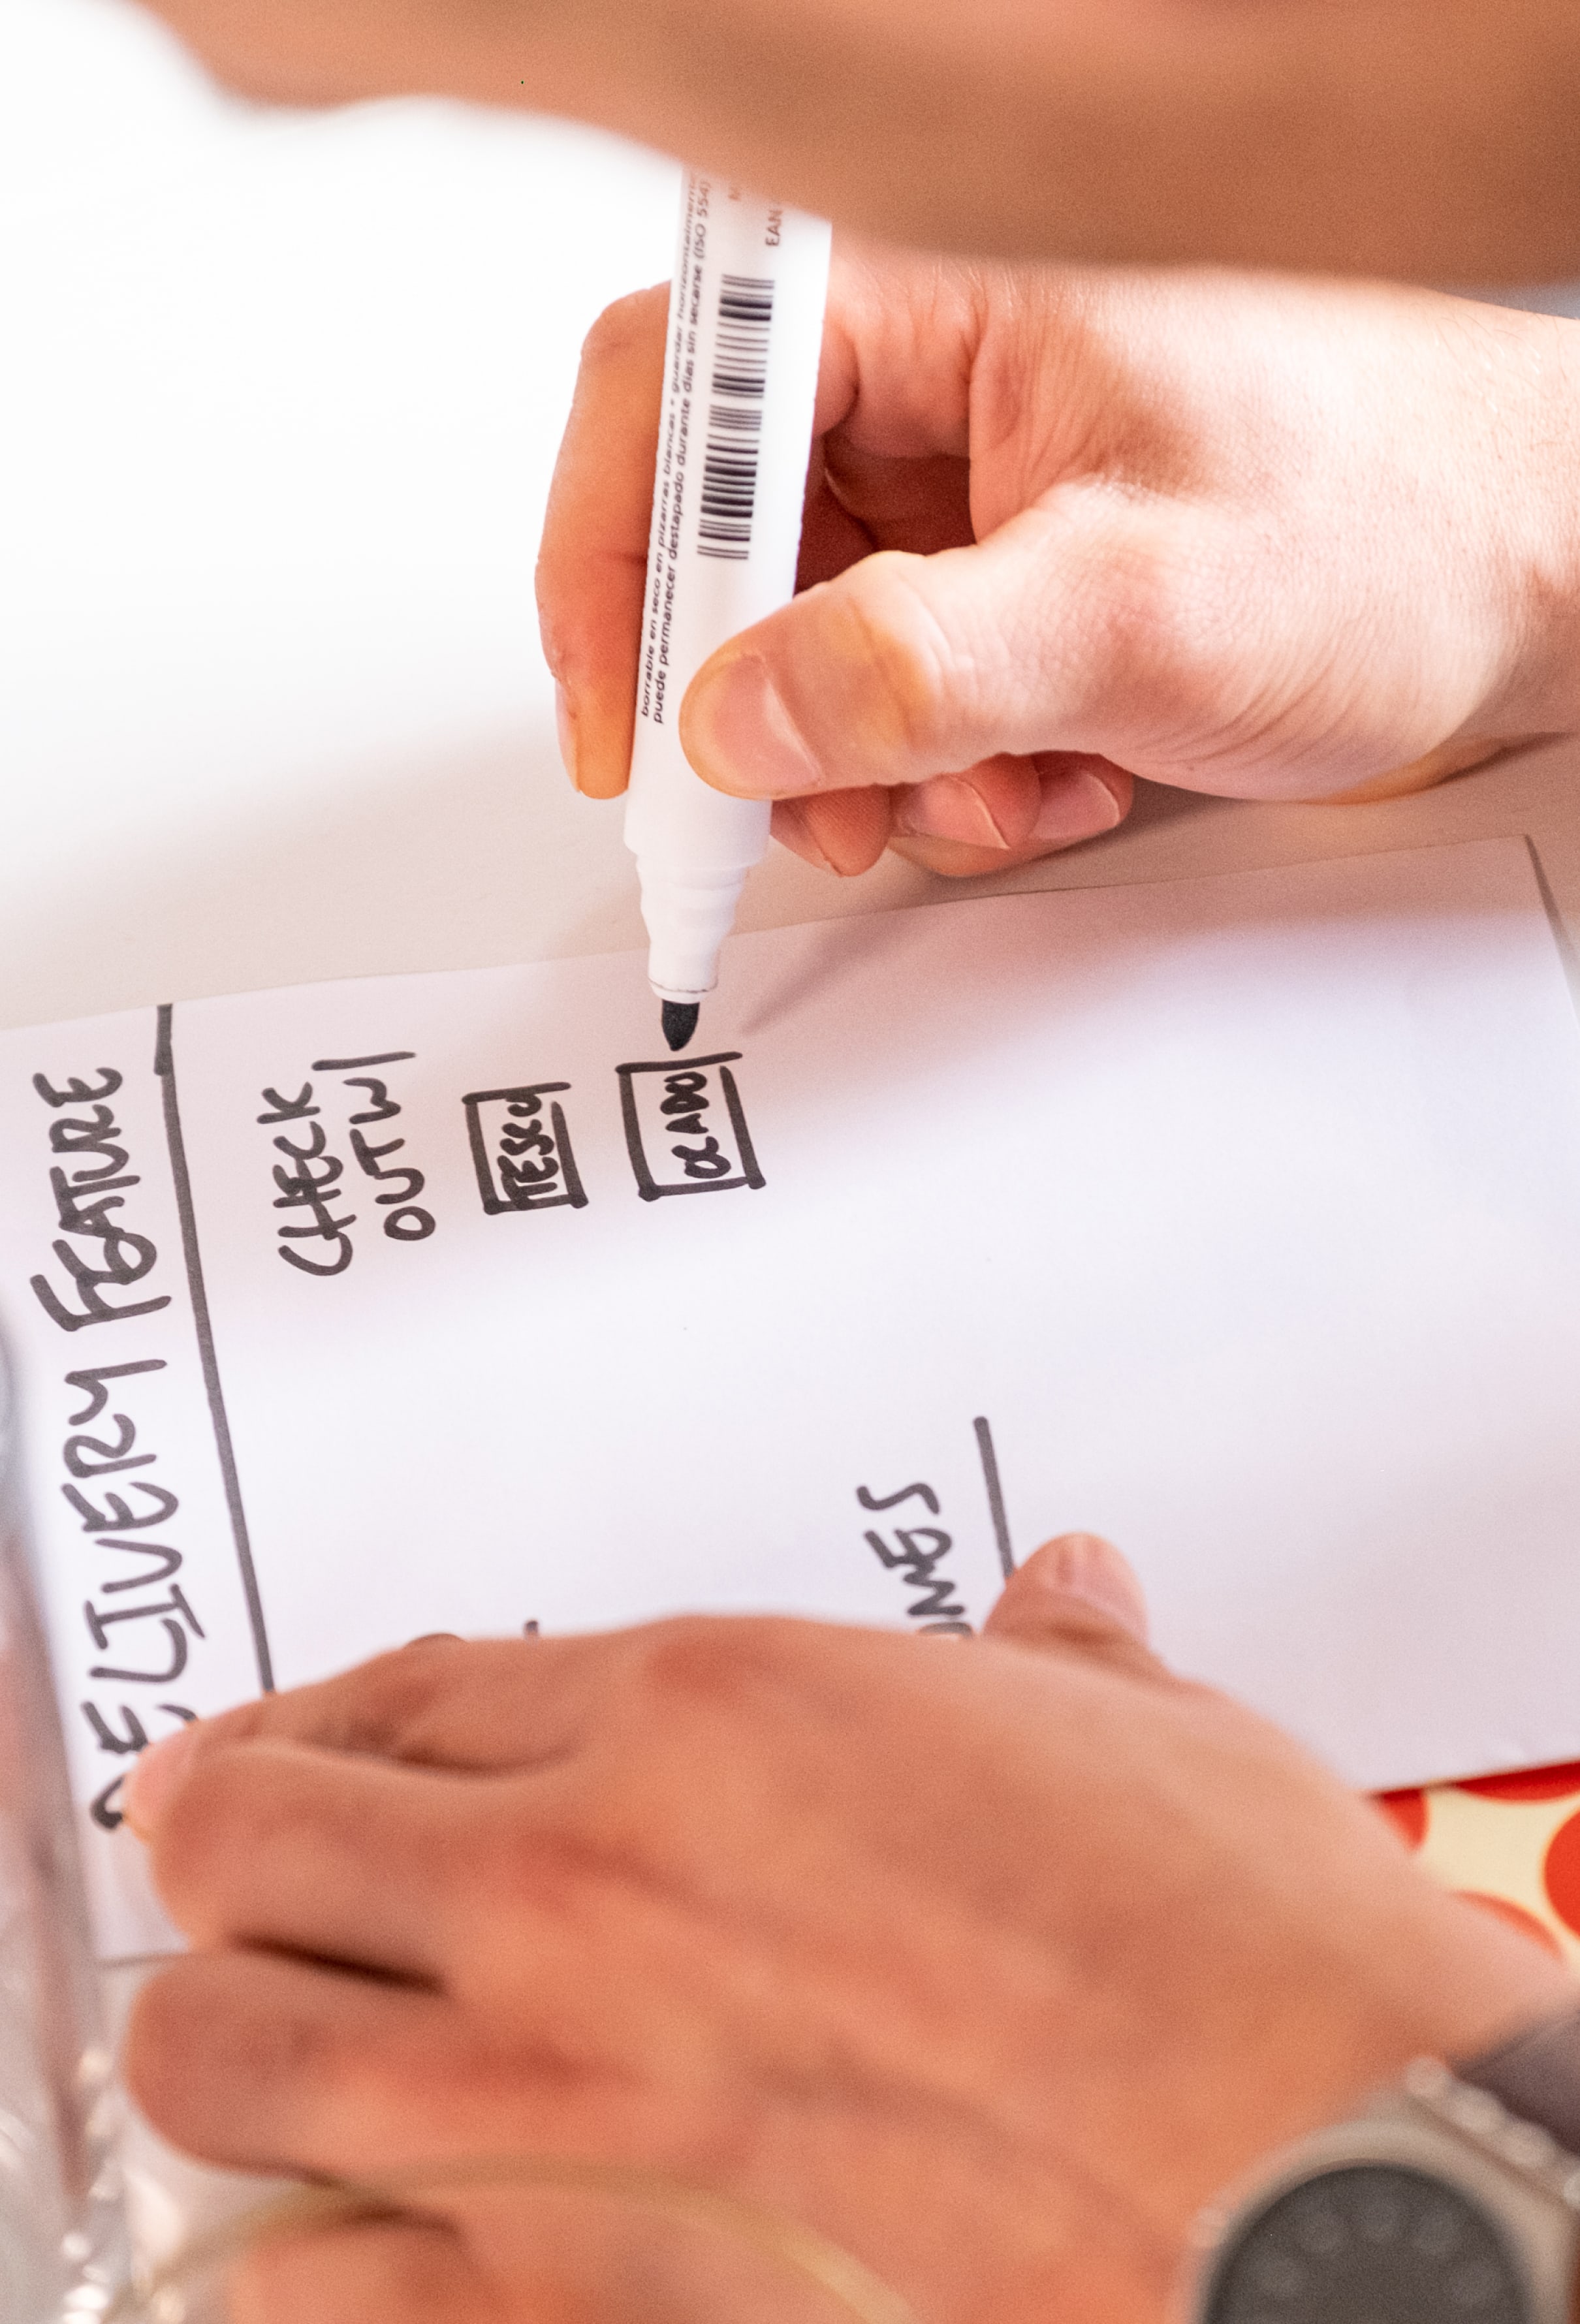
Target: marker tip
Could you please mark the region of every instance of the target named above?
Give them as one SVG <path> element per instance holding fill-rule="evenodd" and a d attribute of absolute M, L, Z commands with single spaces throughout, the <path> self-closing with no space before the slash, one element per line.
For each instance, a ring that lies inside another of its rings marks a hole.
<path fill-rule="evenodd" d="M 699 1016 L 699 1004 L 664 1000 L 661 1004 L 661 1026 L 664 1038 L 671 1052 L 678 1052 L 686 1047 L 696 1030 Z"/>

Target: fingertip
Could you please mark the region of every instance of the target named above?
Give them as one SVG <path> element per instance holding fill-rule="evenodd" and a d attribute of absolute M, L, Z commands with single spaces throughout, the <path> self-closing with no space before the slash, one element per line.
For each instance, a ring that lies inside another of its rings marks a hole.
<path fill-rule="evenodd" d="M 946 879 L 966 879 L 990 876 L 1036 858 L 1042 850 L 993 850 L 947 840 L 894 834 L 889 842 L 891 853 L 929 872 Z"/>
<path fill-rule="evenodd" d="M 1052 852 L 1103 835 L 1117 827 L 1129 813 L 1133 795 L 1133 779 L 1128 773 L 1105 762 L 1076 761 L 1041 773 L 1038 809 L 1029 836 L 1044 852 Z"/>
<path fill-rule="evenodd" d="M 694 678 L 681 704 L 678 729 L 685 755 L 701 779 L 727 795 L 749 798 L 795 797 L 824 788 L 824 772 L 784 699 L 764 653 L 737 644 L 716 653 Z"/>
<path fill-rule="evenodd" d="M 623 689 L 606 700 L 596 688 L 574 696 L 576 755 L 573 780 L 582 797 L 598 801 L 617 798 L 625 791 L 629 779 L 635 715 L 634 699 Z"/>
<path fill-rule="evenodd" d="M 895 834 L 889 842 L 892 852 L 932 874 L 949 879 L 967 879 L 992 876 L 1041 859 L 1055 850 L 1033 841 L 997 850 L 955 841 Z"/>
<path fill-rule="evenodd" d="M 1092 1642 L 1093 1628 L 1116 1633 L 1132 1644 L 1144 1647 L 1149 1635 L 1145 1596 L 1134 1572 L 1114 1545 L 1095 1534 L 1071 1533 L 1042 1545 L 1012 1575 L 984 1626 L 985 1634 L 1035 1643 Z"/>
<path fill-rule="evenodd" d="M 126 1825 L 144 1842 L 153 1839 L 174 1795 L 188 1774 L 199 1723 L 194 1720 L 142 1751 L 122 1787 L 121 1810 Z"/>
<path fill-rule="evenodd" d="M 947 878 L 972 878 L 1001 872 L 1111 833 L 1126 818 L 1133 798 L 1133 777 L 1106 761 L 1051 753 L 972 770 L 974 795 L 991 778 L 993 810 L 990 823 L 986 801 L 975 796 L 970 805 L 982 817 L 978 836 L 966 836 L 971 825 L 962 820 L 964 778 L 936 778 L 902 794 L 892 850 L 929 872 Z M 1025 806 L 1005 786 L 1011 771 L 1030 784 Z M 990 829 L 1015 834 L 1008 844 L 987 844 Z"/>
<path fill-rule="evenodd" d="M 1025 762 L 1007 756 L 960 773 L 938 775 L 895 791 L 894 828 L 906 838 L 939 839 L 1003 855 L 1023 844 L 1033 831 L 1041 797 L 1036 771 Z"/>
<path fill-rule="evenodd" d="M 837 875 L 838 868 L 825 850 L 806 811 L 806 802 L 793 800 L 780 800 L 773 804 L 771 826 L 773 838 L 803 861 L 824 872 Z"/>
<path fill-rule="evenodd" d="M 810 798 L 775 801 L 772 813 L 772 835 L 803 859 L 839 877 L 850 878 L 866 872 L 882 857 L 890 835 L 892 818 L 890 795 L 876 788 L 863 788 Z"/>

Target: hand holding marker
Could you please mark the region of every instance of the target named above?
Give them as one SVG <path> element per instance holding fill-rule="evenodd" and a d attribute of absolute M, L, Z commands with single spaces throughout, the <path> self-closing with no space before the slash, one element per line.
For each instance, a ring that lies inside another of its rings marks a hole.
<path fill-rule="evenodd" d="M 725 797 L 697 777 L 681 750 L 677 726 L 684 692 L 703 663 L 727 641 L 793 595 L 828 272 L 830 230 L 825 223 L 761 201 L 719 181 L 691 174 L 684 186 L 679 252 L 671 290 L 625 839 L 636 860 L 650 948 L 649 972 L 671 1051 L 690 1040 L 746 875 L 768 847 L 771 803 Z"/>

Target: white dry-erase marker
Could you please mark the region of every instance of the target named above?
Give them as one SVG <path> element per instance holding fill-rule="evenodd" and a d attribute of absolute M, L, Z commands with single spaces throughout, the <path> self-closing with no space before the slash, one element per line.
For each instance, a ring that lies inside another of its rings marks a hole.
<path fill-rule="evenodd" d="M 649 972 L 671 1049 L 683 1047 L 696 1028 L 701 997 L 716 984 L 717 958 L 747 874 L 769 844 L 770 803 L 726 798 L 702 782 L 687 761 L 676 730 L 681 701 L 694 674 L 722 643 L 791 598 L 794 586 L 828 272 L 830 230 L 826 223 L 762 201 L 713 178 L 687 177 L 670 304 L 625 838 L 636 859 L 650 950 Z"/>

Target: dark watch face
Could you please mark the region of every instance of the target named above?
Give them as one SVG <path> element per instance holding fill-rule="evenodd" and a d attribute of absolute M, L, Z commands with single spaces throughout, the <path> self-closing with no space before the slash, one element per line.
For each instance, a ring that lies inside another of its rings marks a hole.
<path fill-rule="evenodd" d="M 1430 2173 L 1389 2164 L 1360 2164 L 1335 2169 L 1293 2188 L 1246 2221 L 1219 2256 L 1202 2312 L 1206 2324 L 1531 2324 L 1533 2310 L 1520 2273 L 1501 2231 L 1474 2201 Z"/>

